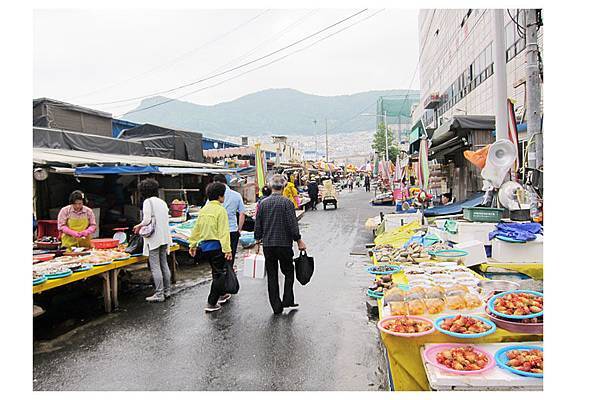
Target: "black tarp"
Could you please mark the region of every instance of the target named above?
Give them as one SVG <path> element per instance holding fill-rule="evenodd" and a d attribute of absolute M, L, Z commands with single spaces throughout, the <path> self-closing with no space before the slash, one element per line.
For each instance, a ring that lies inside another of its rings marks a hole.
<path fill-rule="evenodd" d="M 460 131 L 473 130 L 487 130 L 491 131 L 495 129 L 495 116 L 481 115 L 455 115 L 448 121 L 440 126 L 433 134 L 432 139 L 431 148 L 442 144 L 455 137 L 460 136 Z"/>
<path fill-rule="evenodd" d="M 166 157 L 180 160 L 198 162 L 204 162 L 203 152 L 202 137 L 201 133 L 176 130 L 149 124 L 144 124 L 134 128 L 124 130 L 119 138 L 142 143 L 151 154 L 161 154 L 161 157 Z"/>
<path fill-rule="evenodd" d="M 114 139 L 110 137 L 74 132 L 48 128 L 33 127 L 33 148 L 40 148 L 63 149 L 102 153 L 144 156 L 149 155 L 143 144 L 124 140 Z"/>

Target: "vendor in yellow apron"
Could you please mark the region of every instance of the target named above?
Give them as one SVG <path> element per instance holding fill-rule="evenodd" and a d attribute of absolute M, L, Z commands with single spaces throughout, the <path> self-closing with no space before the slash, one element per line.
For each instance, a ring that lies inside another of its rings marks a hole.
<path fill-rule="evenodd" d="M 96 230 L 96 221 L 92 210 L 84 205 L 85 197 L 82 191 L 74 191 L 69 198 L 69 204 L 61 209 L 58 216 L 58 228 L 61 233 L 61 240 L 62 246 L 66 248 L 79 247 L 91 247 L 91 234 Z"/>
<path fill-rule="evenodd" d="M 78 238 L 65 233 L 63 233 L 61 239 L 62 243 L 62 247 L 70 248 L 73 247 L 84 247 L 88 248 L 91 247 L 91 234 L 84 237 Z M 87 229 L 89 225 L 89 219 L 85 216 L 80 217 L 70 217 L 67 221 L 67 226 L 74 231 L 81 232 Z"/>

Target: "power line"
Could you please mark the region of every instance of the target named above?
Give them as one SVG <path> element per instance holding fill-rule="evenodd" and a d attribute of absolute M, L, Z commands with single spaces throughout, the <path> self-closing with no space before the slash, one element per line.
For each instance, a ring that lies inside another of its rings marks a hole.
<path fill-rule="evenodd" d="M 166 68 L 178 62 L 188 56 L 200 50 L 217 42 L 242 28 L 270 11 L 269 9 L 266 9 L 249 19 L 229 30 L 223 33 L 193 49 L 176 57 L 165 63 L 159 65 L 126 79 L 86 93 L 72 97 L 68 101 L 84 97 L 104 91 L 111 88 L 116 87 L 128 82 L 138 79 L 143 76 L 150 74 L 158 70 Z"/>
<path fill-rule="evenodd" d="M 271 42 L 274 38 L 278 36 L 280 38 L 288 31 L 292 28 L 297 25 L 302 21 L 306 19 L 310 16 L 316 13 L 319 10 L 311 10 L 284 28 L 273 35 L 270 36 L 265 40 L 258 45 L 249 51 L 238 57 L 237 57 L 218 67 L 214 70 L 208 73 L 211 74 L 218 72 L 223 68 L 233 64 L 236 62 L 245 58 L 249 55 L 254 53 L 254 52 L 265 44 Z"/>
<path fill-rule="evenodd" d="M 292 55 L 305 50 L 317 44 L 354 26 L 371 18 L 385 10 L 382 9 L 354 23 L 328 35 L 308 45 L 269 62 L 226 79 L 211 85 L 203 87 L 175 98 L 166 100 L 149 106 L 119 115 L 118 118 L 119 118 L 127 114 L 131 114 L 135 113 L 163 105 L 182 98 L 220 85 L 259 69 L 266 67 L 284 59 Z"/>
<path fill-rule="evenodd" d="M 198 80 L 169 89 L 140 96 L 114 101 L 100 103 L 88 104 L 92 106 L 107 105 L 126 102 L 134 100 L 139 100 L 148 97 L 160 95 L 168 93 L 203 82 L 239 69 L 262 60 L 305 41 L 350 19 L 367 11 L 369 9 L 364 9 L 332 24 L 316 32 L 279 49 L 271 52 L 263 56 L 237 66 L 222 72 L 205 77 Z"/>

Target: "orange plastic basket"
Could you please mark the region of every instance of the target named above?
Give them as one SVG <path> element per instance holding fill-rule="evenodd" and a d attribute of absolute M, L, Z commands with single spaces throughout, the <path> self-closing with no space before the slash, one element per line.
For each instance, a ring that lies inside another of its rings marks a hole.
<path fill-rule="evenodd" d="M 100 249 L 105 249 L 114 248 L 118 246 L 119 244 L 119 239 L 105 238 L 103 239 L 92 239 L 91 241 L 91 245 L 93 248 Z"/>

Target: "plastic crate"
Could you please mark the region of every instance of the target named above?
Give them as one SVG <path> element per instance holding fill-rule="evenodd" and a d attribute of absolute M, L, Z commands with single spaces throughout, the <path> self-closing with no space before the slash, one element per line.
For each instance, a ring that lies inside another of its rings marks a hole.
<path fill-rule="evenodd" d="M 492 222 L 490 223 L 500 222 L 504 209 L 500 208 L 476 207 L 463 207 L 463 217 L 467 220 L 473 222 Z"/>

